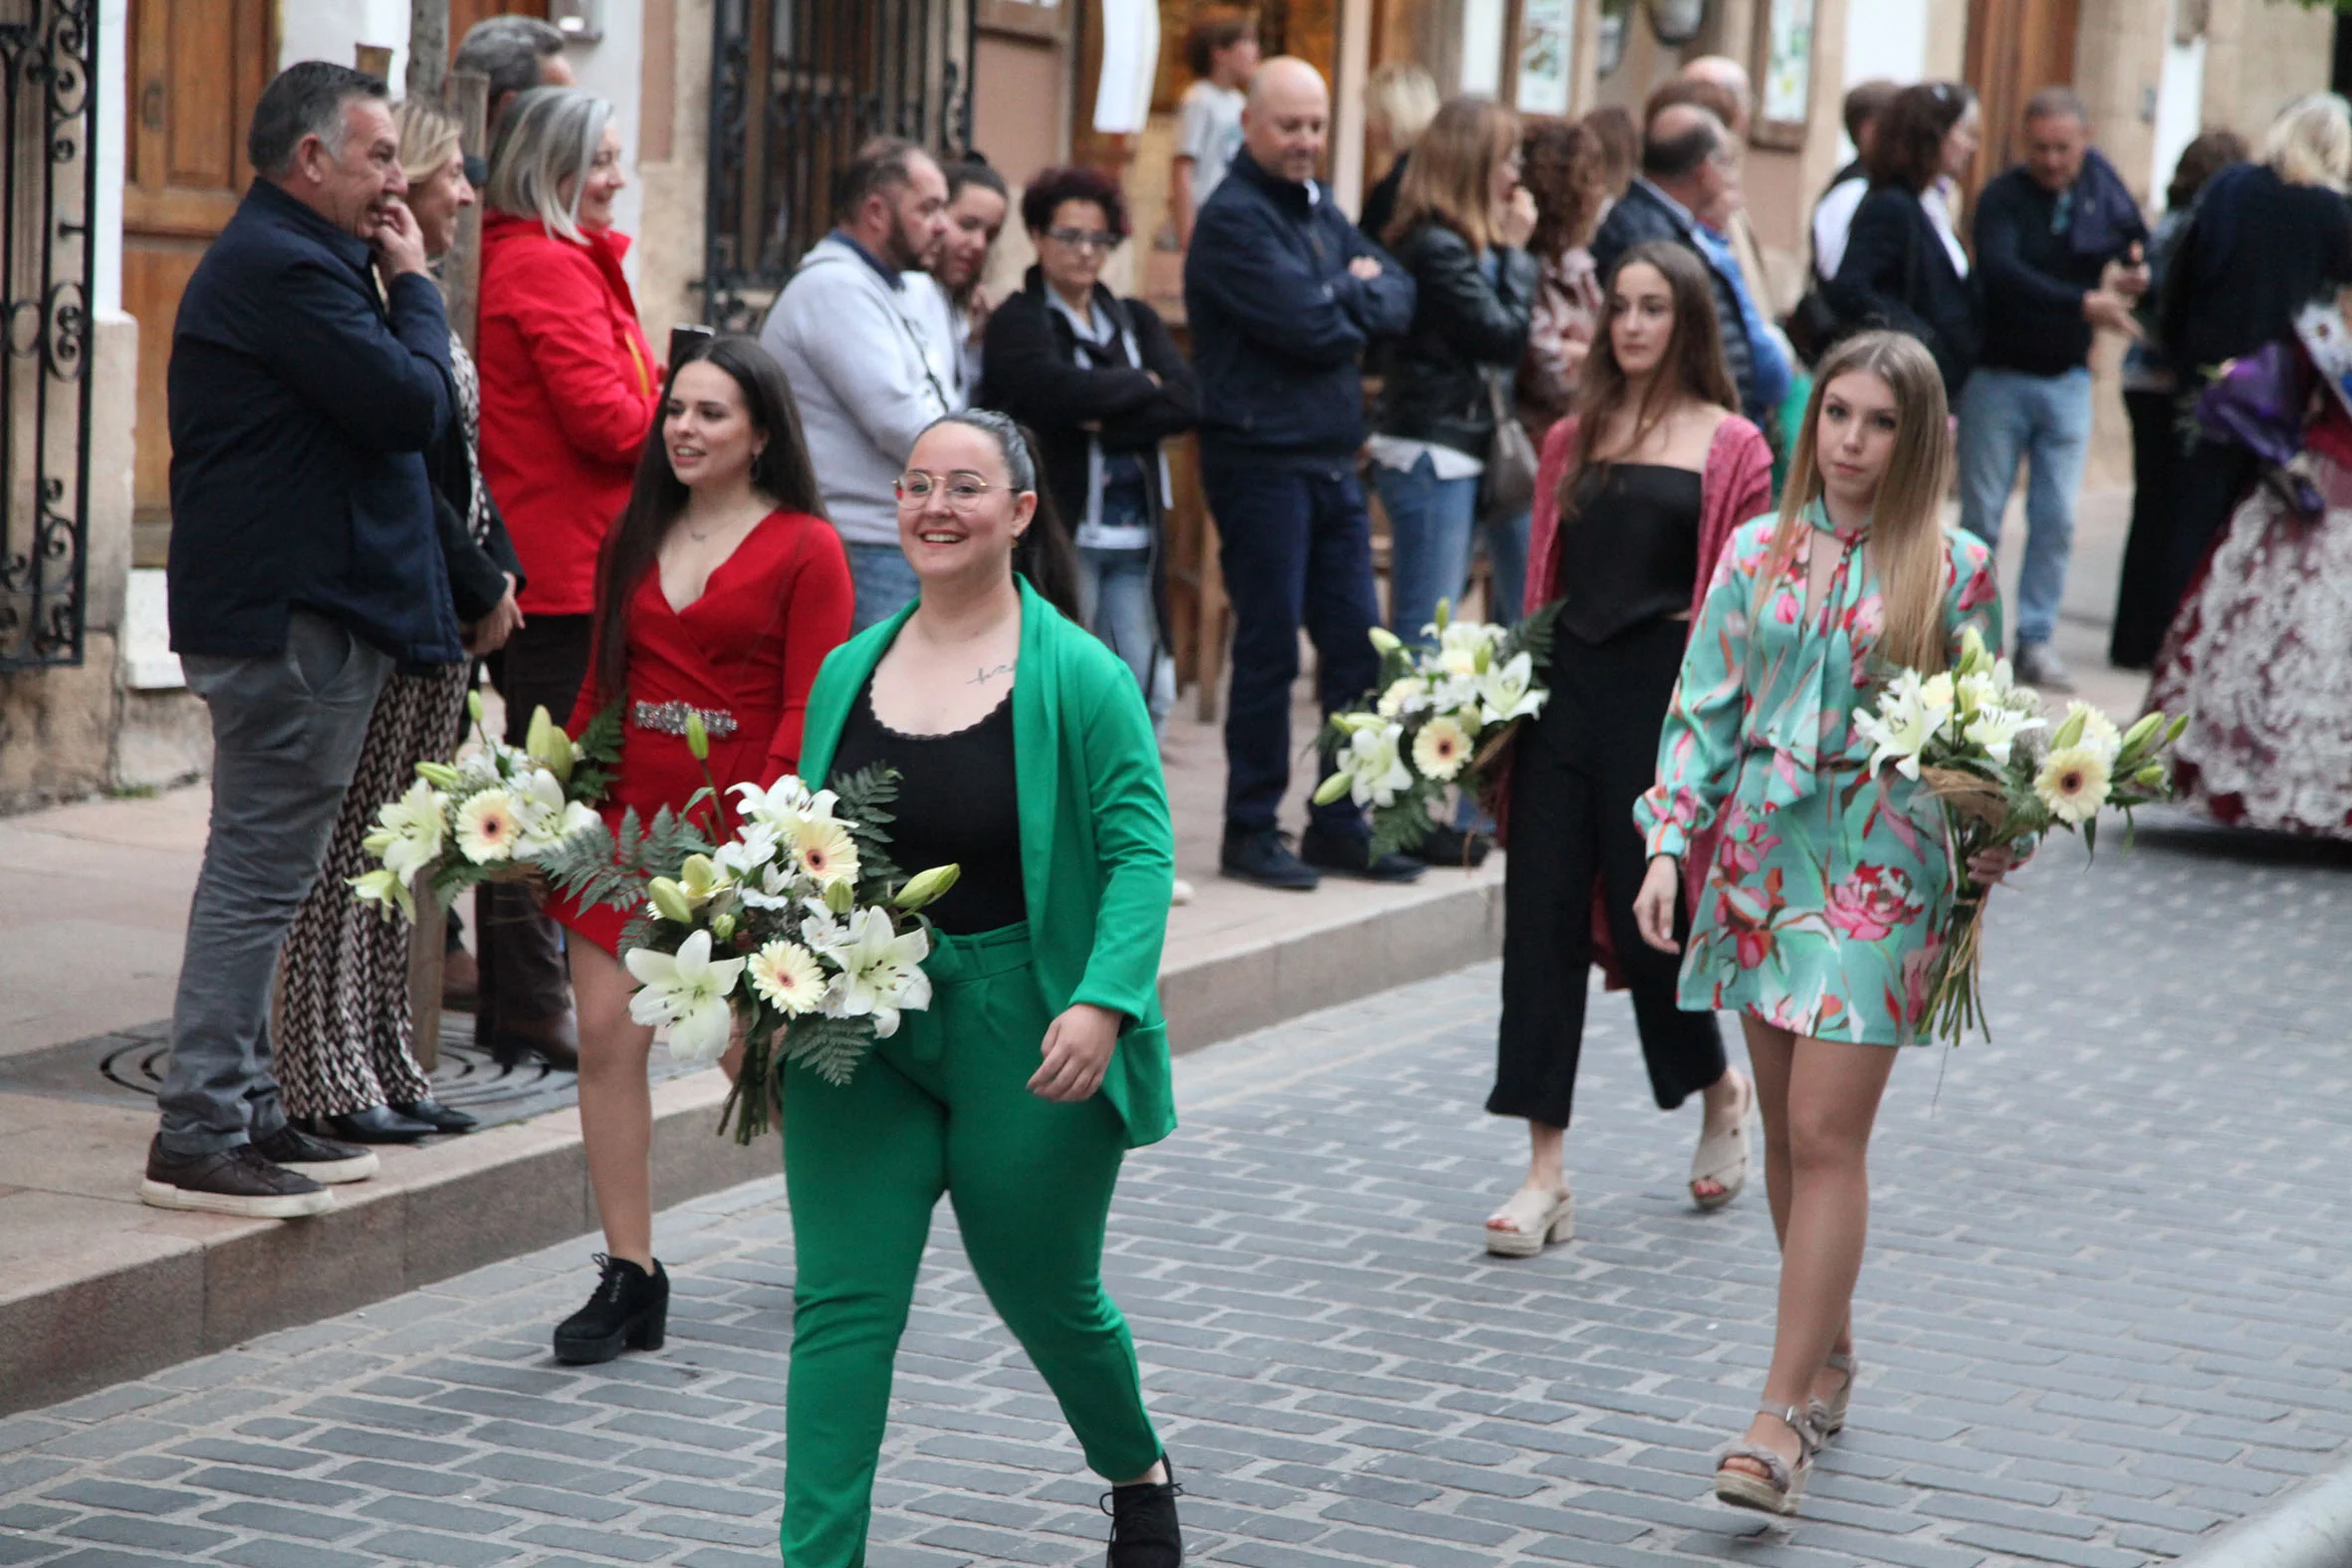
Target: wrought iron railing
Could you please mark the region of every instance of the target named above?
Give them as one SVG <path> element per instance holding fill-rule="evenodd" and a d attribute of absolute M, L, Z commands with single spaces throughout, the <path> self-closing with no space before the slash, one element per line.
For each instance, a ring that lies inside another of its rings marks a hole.
<path fill-rule="evenodd" d="M 82 662 L 84 652 L 92 408 L 93 312 L 97 181 L 94 147 L 98 0 L 0 0 L 0 670 Z"/>
<path fill-rule="evenodd" d="M 706 321 L 723 329 L 756 330 L 761 315 L 810 245 L 827 232 L 833 178 L 868 136 L 892 133 L 945 152 L 970 145 L 972 44 L 975 0 L 717 0 L 715 12 L 704 298 Z"/>

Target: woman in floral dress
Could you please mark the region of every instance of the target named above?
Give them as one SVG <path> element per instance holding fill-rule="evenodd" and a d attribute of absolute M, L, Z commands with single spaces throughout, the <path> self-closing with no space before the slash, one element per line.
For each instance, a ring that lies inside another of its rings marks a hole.
<path fill-rule="evenodd" d="M 1783 1254 L 1775 1344 L 1762 1410 L 1716 1473 L 1718 1497 L 1743 1506 L 1792 1513 L 1814 1450 L 1842 1425 L 1853 1378 L 1848 1312 L 1866 1235 L 1868 1137 L 1897 1046 L 1920 1041 L 1936 935 L 1950 903 L 1951 875 L 1935 804 L 1897 775 L 1873 773 L 1850 718 L 1896 668 L 1945 669 L 1969 624 L 1999 646 L 1999 608 L 1990 550 L 1977 538 L 1939 525 L 1952 464 L 1946 398 L 1933 356 L 1909 336 L 1870 332 L 1841 344 L 1820 366 L 1779 513 L 1740 528 L 1718 565 L 1662 731 L 1658 783 L 1635 807 L 1652 859 L 1635 911 L 1645 941 L 1673 952 L 1673 910 L 1686 845 L 1712 828 L 1716 839 L 1681 976 L 1681 1006 L 1741 1013 L 1765 1125 L 1766 1188 Z M 1971 864 L 1978 876 L 1997 881 L 2010 861 L 2005 851 Z"/>

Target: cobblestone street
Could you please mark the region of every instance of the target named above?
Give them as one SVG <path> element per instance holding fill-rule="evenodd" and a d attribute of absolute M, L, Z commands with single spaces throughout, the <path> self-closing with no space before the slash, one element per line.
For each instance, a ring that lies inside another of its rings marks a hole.
<path fill-rule="evenodd" d="M 1763 1568 L 1954 1568 L 2030 1562 L 2128 1568 L 2163 1559 L 2352 1450 L 2352 1068 L 2344 1019 L 2352 896 L 2344 859 L 2174 828 L 2109 842 L 2093 871 L 2063 842 L 1996 903 L 1988 992 L 1999 1042 L 1905 1061 L 1880 1124 L 1873 1246 L 1858 1300 L 1860 1392 L 1793 1528 L 1715 1506 L 1710 1455 L 1755 1405 L 1768 1340 L 1773 1255 L 1761 1183 L 1723 1215 L 1693 1214 L 1681 1188 L 1697 1117 L 1651 1108 L 1622 1001 L 1599 1006 L 1569 1157 L 1580 1202 L 1576 1241 L 1526 1263 L 1487 1259 L 1476 1232 L 1524 1150 L 1515 1128 L 1482 1115 L 1496 1004 L 1492 965 L 1391 992 L 1181 1060 L 1182 1132 L 1129 1163 L 1111 1267 L 1182 1481 L 1193 1558 L 1256 1568 L 1753 1562 Z M 729 1568 L 775 1563 L 793 1247 L 779 1179 L 670 1212 L 657 1231 L 677 1286 L 667 1350 L 582 1371 L 549 1360 L 546 1329 L 586 1291 L 588 1242 L 571 1244 L 0 1424 L 0 1563 L 103 1568 L 214 1562 L 273 1568 L 615 1562 Z M 901 1367 L 875 1527 L 874 1568 L 1099 1563 L 1106 1521 L 1053 1403 L 980 1298 L 943 1210 Z"/>

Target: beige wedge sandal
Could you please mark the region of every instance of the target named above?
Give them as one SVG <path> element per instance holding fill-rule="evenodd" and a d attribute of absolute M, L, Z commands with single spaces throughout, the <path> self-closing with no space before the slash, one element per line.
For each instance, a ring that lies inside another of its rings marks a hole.
<path fill-rule="evenodd" d="M 1797 1438 L 1800 1452 L 1794 1463 L 1767 1446 L 1744 1440 L 1730 1445 L 1720 1454 L 1715 1479 L 1716 1497 L 1727 1504 L 1781 1516 L 1793 1515 L 1803 1494 L 1814 1456 L 1821 1446 L 1809 1415 L 1792 1406 L 1776 1409 L 1765 1405 L 1758 1413 L 1781 1421 Z M 1763 1475 L 1725 1467 L 1736 1458 L 1760 1464 L 1766 1473 Z"/>
<path fill-rule="evenodd" d="M 1522 1257 L 1538 1255 L 1547 1244 L 1566 1241 L 1572 1237 L 1574 1226 L 1572 1194 L 1563 1190 L 1554 1195 L 1524 1187 L 1506 1201 L 1486 1223 L 1484 1232 L 1486 1248 L 1492 1255 Z"/>
<path fill-rule="evenodd" d="M 1851 1355 L 1832 1353 L 1825 1358 L 1825 1369 L 1843 1372 L 1844 1380 L 1835 1396 L 1827 1402 L 1816 1399 L 1808 1401 L 1808 1417 L 1823 1444 L 1839 1434 L 1845 1425 L 1858 1372 L 1857 1364 Z"/>
<path fill-rule="evenodd" d="M 1754 1081 L 1743 1078 L 1743 1096 L 1737 1121 L 1727 1129 L 1703 1135 L 1694 1154 L 1688 1184 L 1695 1205 L 1704 1213 L 1721 1209 L 1739 1196 L 1751 1172 L 1749 1126 L 1756 1105 Z M 1703 1196 L 1696 1191 L 1698 1183 L 1711 1180 L 1722 1187 L 1722 1192 Z"/>

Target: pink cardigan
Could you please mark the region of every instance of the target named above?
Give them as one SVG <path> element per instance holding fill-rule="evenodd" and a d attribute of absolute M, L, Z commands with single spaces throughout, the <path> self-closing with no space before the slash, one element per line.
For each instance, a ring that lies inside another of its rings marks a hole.
<path fill-rule="evenodd" d="M 1742 416 L 1730 415 L 1717 427 L 1703 471 L 1698 564 L 1691 615 L 1696 624 L 1721 555 L 1736 528 L 1770 509 L 1771 454 L 1762 431 Z M 1556 422 L 1544 438 L 1535 481 L 1525 609 L 1529 613 L 1560 595 L 1557 574 L 1558 498 L 1578 449 L 1578 419 L 1572 415 Z M 1596 885 L 1592 924 L 1594 956 L 1612 988 L 1623 989 L 1600 898 L 1602 890 Z M 1713 852 L 1712 834 L 1695 837 L 1684 860 L 1687 897 L 1695 910 Z M 1507 759 L 1498 781 L 1492 807 L 1499 841 L 1508 844 L 1510 770 Z"/>

